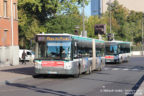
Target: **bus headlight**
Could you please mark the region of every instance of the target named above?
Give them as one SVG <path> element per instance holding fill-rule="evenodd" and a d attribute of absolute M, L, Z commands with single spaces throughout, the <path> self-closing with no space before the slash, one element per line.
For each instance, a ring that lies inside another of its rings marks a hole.
<path fill-rule="evenodd" d="M 41 66 L 41 62 L 39 61 L 35 61 L 35 68 L 39 68 L 37 69 L 43 68 Z"/>
<path fill-rule="evenodd" d="M 64 69 L 66 69 L 70 70 L 72 67 L 72 66 L 71 62 L 65 62 L 64 65 Z"/>

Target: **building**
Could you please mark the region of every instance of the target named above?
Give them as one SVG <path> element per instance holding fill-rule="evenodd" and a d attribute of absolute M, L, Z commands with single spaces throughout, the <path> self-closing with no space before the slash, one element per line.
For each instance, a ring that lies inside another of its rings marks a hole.
<path fill-rule="evenodd" d="M 101 5 L 100 7 L 101 3 L 100 1 L 102 0 L 91 0 L 91 14 L 92 16 L 96 15 L 100 15 L 101 14 L 100 10 L 101 12 Z"/>
<path fill-rule="evenodd" d="M 19 59 L 18 54 L 19 50 L 18 41 L 18 23 L 17 6 L 17 0 L 0 0 L 0 66 L 1 66 L 18 65 L 19 63 Z"/>
<path fill-rule="evenodd" d="M 92 17 L 94 15 L 99 15 L 107 11 L 107 9 L 108 5 L 107 4 L 111 1 L 112 2 L 115 0 L 91 0 L 91 13 Z M 120 4 L 127 8 L 127 9 L 132 10 L 139 12 L 144 12 L 144 8 L 143 3 L 144 5 L 144 0 L 117 0 L 119 3 Z"/>

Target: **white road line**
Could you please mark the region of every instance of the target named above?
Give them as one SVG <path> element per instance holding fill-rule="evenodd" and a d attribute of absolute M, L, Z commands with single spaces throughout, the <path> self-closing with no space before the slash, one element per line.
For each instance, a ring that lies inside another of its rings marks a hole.
<path fill-rule="evenodd" d="M 129 69 L 121 69 L 125 71 L 131 70 Z"/>
<path fill-rule="evenodd" d="M 138 71 L 140 69 L 130 69 L 133 71 Z"/>
<path fill-rule="evenodd" d="M 120 70 L 120 68 L 114 68 L 111 70 Z"/>
<path fill-rule="evenodd" d="M 138 71 L 140 69 L 134 69 L 122 68 L 104 68 L 104 70 L 111 70 L 116 71 L 120 70 L 127 71 Z"/>

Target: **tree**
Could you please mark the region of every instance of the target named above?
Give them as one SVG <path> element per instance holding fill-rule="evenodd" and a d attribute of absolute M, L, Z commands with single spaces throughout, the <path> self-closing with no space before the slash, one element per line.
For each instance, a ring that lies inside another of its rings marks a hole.
<path fill-rule="evenodd" d="M 30 40 L 34 38 L 35 34 L 43 32 L 50 32 L 50 33 L 54 32 L 58 32 L 62 33 L 65 32 L 69 32 L 69 33 L 73 30 L 75 25 L 80 25 L 77 22 L 81 21 L 77 19 L 81 16 L 79 16 L 78 7 L 77 5 L 80 5 L 82 2 L 82 0 L 18 0 L 19 25 L 19 34 L 20 48 L 27 47 L 25 48 L 29 48 L 29 44 Z M 72 21 L 72 23 L 71 24 L 68 22 Z M 85 2 L 88 2 L 88 0 L 85 0 Z M 67 17 L 70 16 L 70 18 Z M 72 20 L 73 19 L 75 20 Z M 25 45 L 27 46 L 24 46 Z"/>

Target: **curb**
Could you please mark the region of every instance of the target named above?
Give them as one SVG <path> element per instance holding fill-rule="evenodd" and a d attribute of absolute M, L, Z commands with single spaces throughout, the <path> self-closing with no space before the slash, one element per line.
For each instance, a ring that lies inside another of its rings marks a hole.
<path fill-rule="evenodd" d="M 139 88 L 134 95 L 135 96 L 144 96 L 144 80 L 143 82 L 140 86 Z"/>

